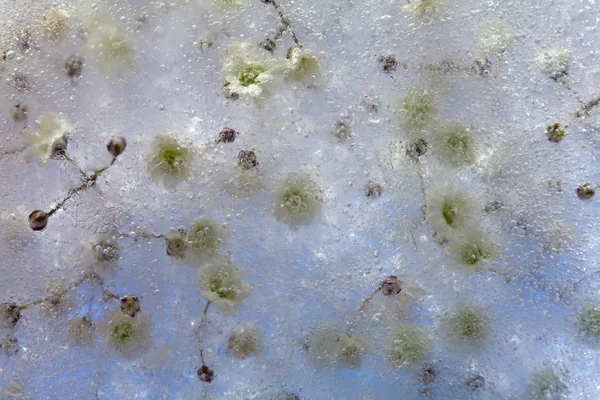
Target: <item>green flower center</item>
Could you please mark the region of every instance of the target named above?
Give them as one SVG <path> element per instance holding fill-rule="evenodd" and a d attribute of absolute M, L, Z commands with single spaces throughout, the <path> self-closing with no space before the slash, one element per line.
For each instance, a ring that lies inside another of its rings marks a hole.
<path fill-rule="evenodd" d="M 236 294 L 235 290 L 231 287 L 225 287 L 225 283 L 223 279 L 219 278 L 212 278 L 210 285 L 210 290 L 217 295 L 221 299 L 233 300 Z"/>
<path fill-rule="evenodd" d="M 130 339 L 134 334 L 134 328 L 132 322 L 128 320 L 124 320 L 113 327 L 112 331 L 115 338 L 120 342 L 124 342 Z"/>
<path fill-rule="evenodd" d="M 476 339 L 482 337 L 484 334 L 485 328 L 485 324 L 483 318 L 475 312 L 467 310 L 462 310 L 464 311 L 459 312 L 455 319 L 454 323 L 455 329 L 458 335 L 466 339 Z"/>
<path fill-rule="evenodd" d="M 469 144 L 469 140 L 466 136 L 459 134 L 455 134 L 448 139 L 448 143 L 455 152 L 460 155 L 464 155 L 468 152 Z"/>
<path fill-rule="evenodd" d="M 175 169 L 184 159 L 184 152 L 178 149 L 179 148 L 167 146 L 162 149 L 160 155 L 160 159 L 165 163 L 172 169 Z"/>
<path fill-rule="evenodd" d="M 490 257 L 490 253 L 480 246 L 476 244 L 468 244 L 464 246 L 462 253 L 462 258 L 465 263 L 469 265 L 473 266 L 485 260 Z"/>
<path fill-rule="evenodd" d="M 447 202 L 449 203 L 444 203 L 442 209 L 442 214 L 444 218 L 444 219 L 448 225 L 452 226 L 456 219 L 457 213 L 457 208 L 455 204 L 451 203 Z"/>
<path fill-rule="evenodd" d="M 579 318 L 579 327 L 581 332 L 586 335 L 592 337 L 600 337 L 600 312 L 595 309 L 591 308 L 585 311 Z"/>
<path fill-rule="evenodd" d="M 247 87 L 258 83 L 258 77 L 266 70 L 262 66 L 249 64 L 242 68 L 238 75 L 239 82 L 242 86 Z"/>

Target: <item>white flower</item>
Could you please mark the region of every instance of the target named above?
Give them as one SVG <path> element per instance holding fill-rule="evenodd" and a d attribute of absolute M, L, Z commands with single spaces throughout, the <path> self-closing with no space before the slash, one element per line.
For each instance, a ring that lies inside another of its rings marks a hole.
<path fill-rule="evenodd" d="M 511 27 L 503 21 L 497 20 L 480 29 L 478 33 L 478 43 L 481 50 L 487 54 L 501 54 L 509 48 L 515 38 Z"/>
<path fill-rule="evenodd" d="M 188 179 L 190 175 L 190 166 L 194 153 L 191 148 L 171 134 L 158 134 L 152 143 L 150 151 L 146 157 L 147 169 L 154 181 L 158 183 L 162 183 L 165 188 L 172 190 L 180 183 Z"/>
<path fill-rule="evenodd" d="M 117 25 L 110 15 L 98 12 L 94 12 L 86 18 L 85 26 L 86 40 L 86 48 L 88 52 L 101 62 L 102 66 L 109 69 L 122 66 L 131 67 L 133 64 L 135 56 L 135 46 L 124 29 Z"/>
<path fill-rule="evenodd" d="M 418 20 L 422 22 L 429 22 L 440 14 L 442 10 L 441 4 L 439 0 L 409 0 L 408 4 L 403 7 L 406 12 L 413 18 Z"/>
<path fill-rule="evenodd" d="M 123 313 L 119 310 L 116 310 L 104 325 L 104 333 L 106 343 L 118 351 L 131 355 L 145 351 L 151 343 L 151 334 L 153 326 L 151 319 L 147 314 L 138 313 L 134 318 Z"/>
<path fill-rule="evenodd" d="M 242 277 L 241 272 L 234 266 L 224 261 L 218 260 L 203 264 L 198 271 L 198 276 L 201 293 L 208 300 L 212 302 L 225 314 L 237 314 L 239 308 L 243 305 L 243 300 L 250 294 L 249 290 L 242 282 Z"/>
<path fill-rule="evenodd" d="M 319 61 L 316 55 L 315 55 L 309 50 L 303 47 L 295 45 L 288 50 L 287 57 L 287 66 L 286 77 L 289 79 L 299 81 L 312 79 L 319 70 Z"/>
<path fill-rule="evenodd" d="M 69 24 L 70 16 L 68 12 L 62 9 L 51 9 L 44 14 L 41 25 L 44 36 L 48 39 L 58 41 L 64 39 L 69 30 Z"/>
<path fill-rule="evenodd" d="M 43 164 L 51 157 L 59 154 L 66 149 L 68 135 L 72 128 L 68 121 L 59 114 L 51 113 L 45 113 L 35 121 L 36 131 L 32 132 L 25 130 L 23 133 L 23 140 L 27 147 L 26 154 L 29 158 L 35 159 L 39 164 Z"/>
<path fill-rule="evenodd" d="M 225 54 L 225 59 L 222 72 L 228 92 L 247 97 L 257 97 L 261 95 L 268 84 L 272 83 L 277 75 L 283 72 L 282 63 L 278 61 L 266 50 L 247 42 L 237 42 L 230 45 Z"/>
<path fill-rule="evenodd" d="M 568 74 L 568 66 L 570 58 L 570 55 L 564 48 L 554 47 L 538 55 L 536 62 L 541 71 L 550 77 L 556 80 Z"/>

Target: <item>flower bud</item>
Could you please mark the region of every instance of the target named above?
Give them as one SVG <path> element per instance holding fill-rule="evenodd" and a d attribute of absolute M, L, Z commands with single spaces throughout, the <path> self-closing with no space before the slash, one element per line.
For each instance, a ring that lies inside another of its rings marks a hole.
<path fill-rule="evenodd" d="M 114 158 L 115 157 L 119 156 L 121 154 L 125 151 L 127 144 L 125 138 L 121 136 L 116 136 L 111 138 L 107 144 L 107 148 L 108 152 L 112 154 Z"/>
<path fill-rule="evenodd" d="M 365 195 L 370 198 L 373 198 L 381 196 L 383 189 L 382 185 L 379 184 L 371 181 L 369 181 L 364 187 Z"/>
<path fill-rule="evenodd" d="M 67 148 L 68 143 L 68 139 L 67 136 L 62 136 L 56 139 L 55 139 L 53 143 L 52 144 L 52 149 L 51 158 L 56 159 L 58 159 L 62 157 L 65 153 Z"/>
<path fill-rule="evenodd" d="M 133 295 L 127 295 L 120 298 L 120 308 L 123 314 L 128 315 L 131 317 L 135 317 L 137 313 L 141 312 L 141 306 L 137 296 Z"/>
<path fill-rule="evenodd" d="M 43 211 L 39 210 L 34 210 L 29 216 L 29 224 L 31 229 L 35 231 L 39 231 L 44 229 L 47 225 L 49 217 L 48 214 Z"/>
<path fill-rule="evenodd" d="M 202 382 L 211 383 L 214 379 L 214 371 L 207 366 L 206 365 L 202 365 L 201 367 L 196 370 L 198 371 L 196 371 L 200 381 Z"/>
<path fill-rule="evenodd" d="M 20 319 L 21 313 L 18 306 L 14 303 L 2 303 L 0 306 L 0 328 L 11 328 L 15 326 Z"/>
<path fill-rule="evenodd" d="M 216 142 L 220 142 L 229 143 L 234 142 L 236 138 L 236 132 L 234 129 L 225 127 L 222 130 L 219 134 L 219 140 Z"/>
<path fill-rule="evenodd" d="M 468 379 L 465 384 L 466 384 L 467 390 L 471 392 L 474 392 L 484 387 L 486 382 L 484 377 L 478 374 L 473 377 Z"/>
<path fill-rule="evenodd" d="M 549 141 L 556 143 L 560 142 L 563 138 L 565 134 L 565 130 L 563 129 L 559 123 L 555 123 L 547 127 L 547 137 Z"/>
<path fill-rule="evenodd" d="M 253 150 L 241 150 L 238 155 L 238 166 L 243 169 L 248 170 L 252 169 L 258 165 L 257 156 Z"/>
<path fill-rule="evenodd" d="M 595 194 L 595 189 L 592 185 L 591 183 L 585 183 L 579 185 L 576 191 L 578 197 L 583 200 L 591 199 Z"/>
<path fill-rule="evenodd" d="M 176 230 L 172 229 L 167 233 L 166 238 L 166 252 L 169 256 L 180 259 L 183 259 L 185 255 L 187 245 L 186 238 L 186 234 L 184 230 L 180 229 Z"/>
<path fill-rule="evenodd" d="M 6 336 L 0 339 L 0 350 L 7 356 L 13 356 L 17 354 L 19 350 L 19 347 L 17 338 L 13 336 Z"/>
<path fill-rule="evenodd" d="M 435 382 L 437 378 L 439 373 L 439 369 L 435 365 L 427 363 L 424 363 L 418 375 L 419 380 L 425 385 L 429 385 Z"/>
<path fill-rule="evenodd" d="M 71 78 L 76 78 L 80 76 L 82 71 L 83 65 L 83 60 L 81 57 L 77 56 L 70 56 L 65 63 L 65 68 L 67 75 Z"/>
<path fill-rule="evenodd" d="M 378 58 L 378 61 L 381 65 L 384 71 L 384 72 L 388 72 L 388 73 L 396 70 L 397 66 L 397 62 L 394 56 L 395 55 L 383 55 Z"/>
<path fill-rule="evenodd" d="M 381 291 L 383 295 L 394 295 L 399 294 L 402 290 L 402 283 L 395 275 L 390 275 L 383 280 L 381 284 Z"/>
<path fill-rule="evenodd" d="M 428 149 L 428 143 L 424 139 L 420 138 L 407 145 L 406 152 L 409 157 L 416 159 L 421 156 L 425 155 Z"/>

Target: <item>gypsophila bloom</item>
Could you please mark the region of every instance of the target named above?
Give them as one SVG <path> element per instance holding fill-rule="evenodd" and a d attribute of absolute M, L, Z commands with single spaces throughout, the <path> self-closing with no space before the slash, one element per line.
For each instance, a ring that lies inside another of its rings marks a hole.
<path fill-rule="evenodd" d="M 2 303 L 0 306 L 0 328 L 13 328 L 21 318 L 21 313 L 18 306 L 14 303 Z"/>
<path fill-rule="evenodd" d="M 437 366 L 429 363 L 424 363 L 421 369 L 418 374 L 418 378 L 421 383 L 426 386 L 433 384 L 436 380 L 439 374 L 439 370 Z"/>
<path fill-rule="evenodd" d="M 561 374 L 557 373 L 553 368 L 547 368 L 533 374 L 527 389 L 528 400 L 537 400 L 554 399 L 554 400 L 566 398 L 567 387 L 565 381 L 565 377 Z"/>
<path fill-rule="evenodd" d="M 202 216 L 193 221 L 187 233 L 187 255 L 196 260 L 201 260 L 217 256 L 220 245 L 227 239 L 226 232 L 219 225 L 213 222 L 207 216 Z"/>
<path fill-rule="evenodd" d="M 28 216 L 29 224 L 30 228 L 35 231 L 40 231 L 46 228 L 49 218 L 48 214 L 43 211 L 39 210 L 35 210 Z"/>
<path fill-rule="evenodd" d="M 372 181 L 369 181 L 363 188 L 366 197 L 373 198 L 380 197 L 383 191 L 383 189 L 382 185 Z"/>
<path fill-rule="evenodd" d="M 19 351 L 19 346 L 18 341 L 16 337 L 8 335 L 0 338 L 0 351 L 7 356 L 12 356 L 16 355 Z"/>
<path fill-rule="evenodd" d="M 333 133 L 335 137 L 341 140 L 345 140 L 350 138 L 351 136 L 352 138 L 352 131 L 350 126 L 347 122 L 341 121 L 339 121 L 335 123 L 335 124 Z"/>
<path fill-rule="evenodd" d="M 235 141 L 237 132 L 234 129 L 225 127 L 226 128 L 223 128 L 219 134 L 219 139 L 216 141 L 219 143 L 231 143 Z"/>
<path fill-rule="evenodd" d="M 166 251 L 167 255 L 179 260 L 183 260 L 185 256 L 187 247 L 187 243 L 186 234 L 185 230 L 181 229 L 171 229 L 166 236 Z"/>
<path fill-rule="evenodd" d="M 141 305 L 136 295 L 127 295 L 120 298 L 120 309 L 122 313 L 131 317 L 135 317 L 141 310 Z"/>
<path fill-rule="evenodd" d="M 557 80 L 567 75 L 570 57 L 569 53 L 564 49 L 557 47 L 552 48 L 543 52 L 536 58 L 536 62 L 541 71 L 553 79 Z"/>
<path fill-rule="evenodd" d="M 549 141 L 556 143 L 560 142 L 564 138 L 565 132 L 565 130 L 561 127 L 560 123 L 555 123 L 547 127 L 547 137 Z"/>
<path fill-rule="evenodd" d="M 442 318 L 440 329 L 443 335 L 452 342 L 459 345 L 466 344 L 471 345 L 481 343 L 489 334 L 489 318 L 484 309 L 474 306 L 461 306 L 446 313 Z"/>
<path fill-rule="evenodd" d="M 497 20 L 480 28 L 477 33 L 477 36 L 479 47 L 484 53 L 491 55 L 498 55 L 504 53 L 511 45 L 514 39 L 514 35 L 510 26 L 502 20 Z"/>
<path fill-rule="evenodd" d="M 386 54 L 386 55 L 379 56 L 378 61 L 382 68 L 384 72 L 390 73 L 391 72 L 396 70 L 398 64 L 394 55 L 392 54 Z"/>
<path fill-rule="evenodd" d="M 228 91 L 238 96 L 247 97 L 257 97 L 261 95 L 267 86 L 273 82 L 276 76 L 282 73 L 282 65 L 266 50 L 249 42 L 238 42 L 230 44 L 226 52 L 222 72 L 223 77 Z"/>
<path fill-rule="evenodd" d="M 75 55 L 68 58 L 65 63 L 65 69 L 67 76 L 73 79 L 81 76 L 83 68 L 83 58 Z"/>
<path fill-rule="evenodd" d="M 104 326 L 105 331 L 104 336 L 106 343 L 115 349 L 120 352 L 131 352 L 142 351 L 150 345 L 150 336 L 152 328 L 152 323 L 149 317 L 143 313 L 139 313 L 134 317 L 125 314 L 118 310 L 112 314 L 109 321 Z"/>
<path fill-rule="evenodd" d="M 29 158 L 33 158 L 41 165 L 52 157 L 60 157 L 67 148 L 67 137 L 72 128 L 68 121 L 59 114 L 49 113 L 45 113 L 36 120 L 35 125 L 36 129 L 33 133 L 26 130 L 23 133 L 23 141 L 27 147 L 26 154 Z"/>
<path fill-rule="evenodd" d="M 311 222 L 320 214 L 321 204 L 319 197 L 319 188 L 309 177 L 298 173 L 289 173 L 280 183 L 274 197 L 274 212 L 277 219 L 292 226 L 297 226 L 301 224 L 307 224 Z"/>
<path fill-rule="evenodd" d="M 408 364 L 413 364 L 424 359 L 430 350 L 431 344 L 430 338 L 416 327 L 408 325 L 394 328 L 388 336 L 384 351 L 386 360 L 394 367 L 400 368 Z"/>
<path fill-rule="evenodd" d="M 27 106 L 19 103 L 20 104 L 17 104 L 11 108 L 11 116 L 14 121 L 18 122 L 22 122 L 27 120 L 28 113 L 28 109 Z"/>
<path fill-rule="evenodd" d="M 365 339 L 359 336 L 344 334 L 337 338 L 334 350 L 336 359 L 337 361 L 341 361 L 344 365 L 352 369 L 357 369 L 360 367 L 362 359 L 362 354 L 368 349 L 368 345 Z"/>
<path fill-rule="evenodd" d="M 435 190 L 431 193 L 429 203 L 427 207 L 427 219 L 431 227 L 437 234 L 443 240 L 451 239 L 464 234 L 468 231 L 477 227 L 477 220 L 476 215 L 477 209 L 475 205 L 468 195 L 464 192 L 450 187 Z"/>
<path fill-rule="evenodd" d="M 47 39 L 59 41 L 65 38 L 69 30 L 69 25 L 70 15 L 65 9 L 50 9 L 43 16 L 41 25 L 43 34 Z"/>
<path fill-rule="evenodd" d="M 577 319 L 577 327 L 583 339 L 594 342 L 600 342 L 600 309 L 592 306 L 588 306 L 581 311 Z"/>
<path fill-rule="evenodd" d="M 237 159 L 238 157 L 238 166 L 244 170 L 249 170 L 255 168 L 258 164 L 256 153 L 252 150 L 241 150 L 238 154 Z"/>
<path fill-rule="evenodd" d="M 404 10 L 413 18 L 421 22 L 425 23 L 430 22 L 440 15 L 442 11 L 442 8 L 440 0 L 408 0 L 408 4 L 404 5 Z"/>
<path fill-rule="evenodd" d="M 438 111 L 431 96 L 427 91 L 420 88 L 412 87 L 406 90 L 405 95 L 401 100 L 396 111 L 399 120 L 403 127 L 409 131 L 421 130 L 431 124 L 437 117 Z"/>
<path fill-rule="evenodd" d="M 160 183 L 168 189 L 172 190 L 180 183 L 188 179 L 190 175 L 190 166 L 192 161 L 193 153 L 192 149 L 187 146 L 172 135 L 166 134 L 160 134 L 155 137 L 150 150 L 146 157 L 147 169 L 155 182 Z"/>
<path fill-rule="evenodd" d="M 207 383 L 211 383 L 214 379 L 215 376 L 214 371 L 207 366 L 206 365 L 202 365 L 202 366 L 198 368 L 196 372 L 200 381 L 203 382 Z"/>
<path fill-rule="evenodd" d="M 463 239 L 450 242 L 450 253 L 465 272 L 476 272 L 482 269 L 484 265 L 492 260 L 496 254 L 496 250 L 490 239 L 484 234 L 475 232 L 471 232 Z"/>
<path fill-rule="evenodd" d="M 226 314 L 237 314 L 239 309 L 243 306 L 243 302 L 250 292 L 248 287 L 243 284 L 241 271 L 231 264 L 218 259 L 202 264 L 198 270 L 198 277 L 201 293 L 206 299 L 210 301 L 222 312 Z"/>
<path fill-rule="evenodd" d="M 468 391 L 473 392 L 477 391 L 481 389 L 485 386 L 486 381 L 484 377 L 478 374 L 466 380 L 465 384 Z"/>
<path fill-rule="evenodd" d="M 93 338 L 94 326 L 93 322 L 87 317 L 85 316 L 80 318 L 75 318 L 68 321 L 67 326 L 67 333 L 70 339 L 77 345 L 86 345 L 91 343 Z"/>
<path fill-rule="evenodd" d="M 591 199 L 595 194 L 595 187 L 590 183 L 585 183 L 579 185 L 576 190 L 577 195 L 580 199 L 585 200 Z"/>
<path fill-rule="evenodd" d="M 286 75 L 287 78 L 295 81 L 308 81 L 314 79 L 319 70 L 319 58 L 307 49 L 298 45 L 294 45 L 289 48 L 286 57 L 287 62 Z"/>
<path fill-rule="evenodd" d="M 257 327 L 250 325 L 246 325 L 237 328 L 230 334 L 227 347 L 233 356 L 239 359 L 245 359 L 262 351 L 263 346 L 262 339 L 262 333 Z"/>
<path fill-rule="evenodd" d="M 115 237 L 108 235 L 98 235 L 96 238 L 84 244 L 84 249 L 82 257 L 84 265 L 88 268 L 94 270 L 98 268 L 103 269 L 114 269 L 116 261 L 118 260 L 119 254 L 119 247 Z"/>
<path fill-rule="evenodd" d="M 454 166 L 459 166 L 465 164 L 470 165 L 475 162 L 475 148 L 473 139 L 470 128 L 455 124 L 440 130 L 436 133 L 434 143 L 436 155 L 443 163 Z"/>
<path fill-rule="evenodd" d="M 100 62 L 101 66 L 108 69 L 133 66 L 135 55 L 135 47 L 125 30 L 120 27 L 113 19 L 110 15 L 100 12 L 94 12 L 87 16 L 85 23 L 86 47 L 87 51 L 96 59 Z"/>
<path fill-rule="evenodd" d="M 428 144 L 426 140 L 422 138 L 419 138 L 409 143 L 406 148 L 406 152 L 408 156 L 415 160 L 422 156 L 426 154 L 428 149 Z"/>
<path fill-rule="evenodd" d="M 402 290 L 402 281 L 400 281 L 396 275 L 390 275 L 383 280 L 381 284 L 381 290 L 382 294 L 387 296 L 399 294 Z"/>

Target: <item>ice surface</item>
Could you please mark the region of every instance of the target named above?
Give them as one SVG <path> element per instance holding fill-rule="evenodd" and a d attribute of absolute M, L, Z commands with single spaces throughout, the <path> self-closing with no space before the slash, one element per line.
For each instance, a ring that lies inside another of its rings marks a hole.
<path fill-rule="evenodd" d="M 451 399 L 600 398 L 598 338 L 582 335 L 581 316 L 587 309 L 599 310 L 598 198 L 580 199 L 575 189 L 582 183 L 600 184 L 598 159 L 600 123 L 600 4 L 593 0 L 531 2 L 423 0 L 386 1 L 256 0 L 90 1 L 0 0 L 0 178 L 3 182 L 0 213 L 0 301 L 21 307 L 20 318 L 0 320 L 0 399 Z M 36 120 L 46 113 L 55 113 L 71 124 L 66 151 L 38 164 L 24 148 L 23 131 L 37 132 Z M 181 236 L 200 217 L 206 217 L 206 242 L 182 257 L 167 254 L 165 239 Z M 485 315 L 485 331 L 474 343 L 458 338 L 449 321 L 457 310 L 466 308 Z M 427 350 L 422 360 L 398 366 L 398 329 L 417 330 Z M 160 180 L 150 166 L 157 134 L 170 135 L 182 145 L 165 153 Z M 244 326 L 258 346 L 247 358 L 232 348 Z M 121 313 L 119 296 L 136 295 L 142 311 L 132 318 Z M 44 230 L 31 231 L 27 217 L 34 209 L 52 213 Z M 390 274 L 402 281 L 402 292 L 386 296 L 376 290 Z M 126 138 L 126 150 L 114 160 L 105 147 L 113 135 Z M 468 205 L 430 212 L 459 190 Z M 441 230 L 453 210 L 470 209 L 466 222 Z M 64 64 L 73 55 L 83 58 L 83 69 L 68 75 Z M 561 141 L 550 141 L 546 129 L 556 122 L 566 131 Z M 254 151 L 259 165 L 238 164 L 240 150 Z M 211 383 L 200 381 L 196 371 L 205 363 L 215 374 Z M 450 158 L 439 139 L 469 150 Z M 233 143 L 217 139 L 225 126 L 238 132 Z M 468 136 L 450 142 L 448 126 L 459 126 Z M 26 121 L 13 119 L 16 104 L 27 107 Z M 271 37 L 272 55 L 258 45 Z M 418 155 L 413 145 L 418 138 L 427 142 Z M 216 264 L 228 272 L 227 277 L 210 269 Z M 360 354 L 360 363 L 347 357 L 350 350 Z M 214 287 L 209 308 L 205 295 Z M 2 316 L 15 310 L 4 304 Z M 292 202 L 281 210 L 281 198 Z"/>

